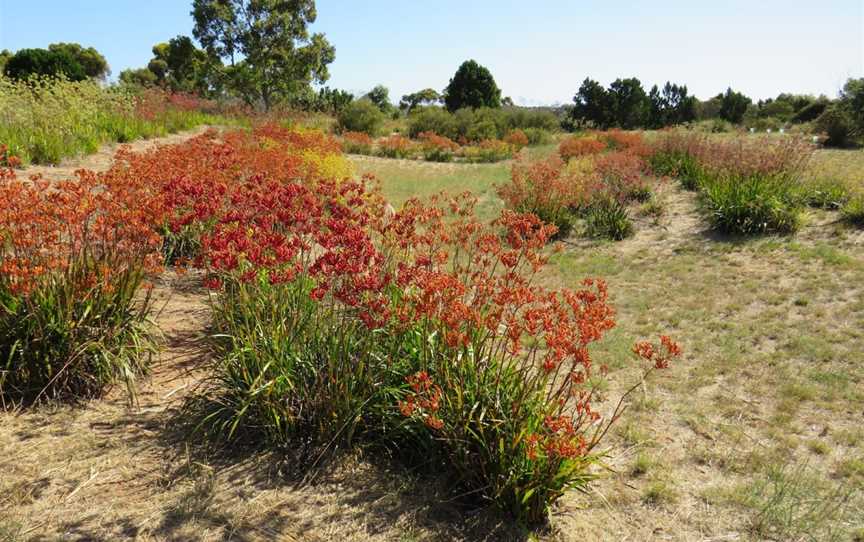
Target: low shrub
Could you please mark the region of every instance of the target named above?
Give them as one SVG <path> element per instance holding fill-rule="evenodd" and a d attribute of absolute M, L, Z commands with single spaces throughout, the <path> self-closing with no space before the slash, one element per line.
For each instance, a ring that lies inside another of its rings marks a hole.
<path fill-rule="evenodd" d="M 402 299 L 406 320 L 414 322 L 403 338 L 400 359 L 409 359 L 417 370 L 406 377 L 406 387 L 399 405 L 412 437 L 423 444 L 424 460 L 437 457 L 454 474 L 459 493 L 473 500 L 488 501 L 526 524 L 545 522 L 550 506 L 569 489 L 585 487 L 595 476 L 591 469 L 602 459 L 596 448 L 609 425 L 620 416 L 620 404 L 605 424 L 592 406 L 597 390 L 592 383 L 596 376 L 588 349 L 615 325 L 605 282 L 587 278 L 576 291 L 552 291 L 533 284 L 531 279 L 546 261 L 540 251 L 555 231 L 534 216 L 505 212 L 488 228 L 477 223 L 463 207 L 456 206 L 452 215 L 411 202 L 394 219 L 393 228 L 410 233 L 395 245 L 416 247 L 399 273 L 409 284 Z M 680 352 L 679 346 L 664 336 L 661 347 L 642 342 L 633 349 L 654 368 L 664 368 Z M 441 254 L 431 261 L 427 254 Z"/>
<path fill-rule="evenodd" d="M 624 202 L 633 201 L 646 201 L 651 196 L 651 189 L 644 174 L 646 166 L 642 159 L 635 155 L 625 151 L 615 151 L 596 156 L 594 160 L 594 166 L 599 176 L 603 192 L 614 199 Z"/>
<path fill-rule="evenodd" d="M 428 161 L 439 162 L 451 162 L 459 149 L 459 145 L 448 138 L 431 132 L 424 132 L 419 135 L 424 159 Z"/>
<path fill-rule="evenodd" d="M 536 146 L 548 144 L 552 142 L 552 132 L 541 128 L 525 128 L 523 131 L 527 137 L 529 146 Z"/>
<path fill-rule="evenodd" d="M 400 135 L 392 135 L 378 141 L 378 152 L 381 156 L 389 158 L 396 158 L 403 159 L 412 157 L 416 150 L 416 145 L 409 139 Z"/>
<path fill-rule="evenodd" d="M 454 117 L 447 110 L 440 107 L 424 107 L 422 108 L 416 108 L 409 116 L 409 122 L 408 133 L 411 138 L 417 138 L 423 133 L 434 133 L 452 139 L 459 139 L 459 134 Z"/>
<path fill-rule="evenodd" d="M 845 182 L 825 177 L 807 180 L 803 188 L 807 204 L 812 207 L 826 209 L 840 209 L 846 202 L 849 198 L 849 190 Z"/>
<path fill-rule="evenodd" d="M 602 153 L 607 149 L 607 144 L 592 136 L 572 136 L 563 140 L 559 146 L 558 152 L 562 159 L 567 160 L 577 157 Z"/>
<path fill-rule="evenodd" d="M 529 145 L 529 141 L 527 135 L 521 129 L 516 129 L 511 131 L 504 137 L 503 141 L 511 146 L 517 152 L 523 148 Z"/>
<path fill-rule="evenodd" d="M 344 132 L 341 136 L 341 142 L 343 151 L 350 154 L 371 155 L 373 151 L 373 140 L 369 135 L 363 132 L 352 132 Z"/>
<path fill-rule="evenodd" d="M 369 100 L 360 99 L 350 103 L 338 114 L 337 121 L 337 131 L 341 133 L 346 132 L 361 132 L 373 137 L 379 134 L 385 122 L 386 118 L 379 108 Z"/>
<path fill-rule="evenodd" d="M 618 241 L 625 239 L 633 235 L 634 231 L 633 224 L 626 205 L 616 198 L 604 194 L 594 198 L 584 212 L 586 223 L 586 230 L 588 235 Z"/>
<path fill-rule="evenodd" d="M 700 162 L 700 158 L 706 155 L 708 142 L 705 136 L 693 132 L 667 131 L 651 146 L 648 152 L 648 164 L 652 172 L 658 176 L 666 176 L 676 178 L 686 190 L 697 191 L 706 173 Z"/>
<path fill-rule="evenodd" d="M 806 201 L 803 177 L 813 150 L 811 145 L 803 141 L 791 138 L 713 142 L 708 153 L 700 159 L 707 172 L 701 185 L 701 202 L 709 220 L 715 228 L 723 232 L 739 234 L 790 233 L 796 231 L 800 225 L 800 213 Z"/>
<path fill-rule="evenodd" d="M 538 216 L 543 222 L 557 226 L 556 236 L 566 237 L 572 229 L 575 219 L 573 210 L 587 203 L 591 191 L 597 182 L 597 178 L 593 170 L 570 168 L 556 155 L 544 160 L 532 161 L 525 159 L 519 159 L 513 164 L 510 183 L 504 184 L 497 187 L 498 194 L 505 202 L 508 208 L 524 213 L 531 213 Z"/>
<path fill-rule="evenodd" d="M 616 129 L 601 132 L 601 137 L 606 141 L 608 148 L 615 150 L 636 152 L 644 147 L 644 143 L 641 134 L 634 132 L 627 132 Z"/>
<path fill-rule="evenodd" d="M 145 372 L 152 352 L 148 319 L 151 306 L 149 290 L 142 297 L 138 294 L 148 272 L 156 269 L 160 261 L 160 239 L 152 227 L 156 211 L 120 192 L 106 190 L 93 173 L 80 171 L 78 179 L 51 183 L 38 179 L 28 182 L 17 180 L 10 169 L 0 175 L 0 262 L 0 406 L 6 408 L 17 403 L 29 403 L 52 399 L 75 400 L 100 396 L 110 384 L 123 380 L 132 393 L 135 378 Z"/>
<path fill-rule="evenodd" d="M 851 198 L 842 206 L 841 213 L 844 221 L 852 225 L 859 227 L 864 227 L 864 194 L 859 194 Z"/>
<path fill-rule="evenodd" d="M 468 161 L 478 163 L 492 163 L 513 158 L 513 148 L 504 141 L 487 139 L 480 142 L 476 145 L 463 148 L 463 155 Z"/>

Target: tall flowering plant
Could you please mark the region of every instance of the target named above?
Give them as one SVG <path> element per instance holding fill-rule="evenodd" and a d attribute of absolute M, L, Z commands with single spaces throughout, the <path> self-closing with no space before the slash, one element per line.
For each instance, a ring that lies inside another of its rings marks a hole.
<path fill-rule="evenodd" d="M 415 372 L 406 378 L 407 389 L 399 404 L 401 414 L 428 433 L 432 446 L 455 472 L 468 494 L 488 499 L 527 523 L 545 520 L 548 509 L 568 488 L 584 486 L 593 476 L 589 467 L 601 458 L 596 449 L 609 426 L 621 414 L 618 408 L 605 424 L 593 406 L 595 365 L 589 348 L 615 326 L 614 311 L 608 303 L 607 285 L 602 280 L 586 279 L 578 289 L 551 290 L 538 285 L 535 277 L 548 260 L 542 249 L 556 230 L 533 215 L 506 211 L 489 226 L 474 219 L 471 200 L 452 201 L 450 207 L 409 202 L 387 227 L 385 239 L 389 249 L 399 254 L 395 280 L 402 292 L 394 317 L 405 328 L 400 356 L 414 359 Z M 663 368 L 680 350 L 670 339 L 664 351 L 639 347 L 643 357 L 656 358 L 654 366 Z"/>
<path fill-rule="evenodd" d="M 149 294 L 141 297 L 137 294 L 148 273 L 158 270 L 161 239 L 150 226 L 160 211 L 104 189 L 92 172 L 80 171 L 77 178 L 53 184 L 37 178 L 25 183 L 8 170 L 0 176 L 0 396 L 4 407 L 19 401 L 31 402 L 49 398 L 73 398 L 97 396 L 111 383 L 121 378 L 130 385 L 135 376 L 145 371 L 148 349 L 147 317 L 150 307 Z"/>

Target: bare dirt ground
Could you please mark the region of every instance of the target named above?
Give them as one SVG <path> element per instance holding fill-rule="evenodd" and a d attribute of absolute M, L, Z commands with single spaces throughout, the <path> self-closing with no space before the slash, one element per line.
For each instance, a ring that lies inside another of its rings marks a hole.
<path fill-rule="evenodd" d="M 610 399 L 632 383 L 638 371 L 627 362 L 633 340 L 668 332 L 683 344 L 686 355 L 676 366 L 642 388 L 609 442 L 612 472 L 585 494 L 568 494 L 555 511 L 549 531 L 531 534 L 518 531 L 489 510 L 469 511 L 455 507 L 439 480 L 414 480 L 382 461 L 356 454 L 336 462 L 312 485 L 293 484 L 278 456 L 250 456 L 217 462 L 204 459 L 176 437 L 177 408 L 205 375 L 208 299 L 196 276 L 166 273 L 156 286 L 157 315 L 163 346 L 149 379 L 142 382 L 134 405 L 119 388 L 103 400 L 74 407 L 54 407 L 0 414 L 0 541 L 45 540 L 346 540 L 610 540 L 745 541 L 864 541 L 864 251 L 864 232 L 839 226 L 836 213 L 813 211 L 798 236 L 741 241 L 712 237 L 696 210 L 695 196 L 670 185 L 660 191 L 666 213 L 658 219 L 639 218 L 635 237 L 617 244 L 572 240 L 544 278 L 552 284 L 571 285 L 586 275 L 607 277 L 620 324 L 594 357 L 611 361 Z M 108 167 L 111 152 L 57 168 Z M 478 183 L 485 187 L 495 180 L 479 168 Z"/>

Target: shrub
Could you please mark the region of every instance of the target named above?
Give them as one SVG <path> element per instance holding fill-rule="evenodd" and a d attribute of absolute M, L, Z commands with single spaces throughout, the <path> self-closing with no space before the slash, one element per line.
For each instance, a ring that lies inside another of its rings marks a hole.
<path fill-rule="evenodd" d="M 411 138 L 418 138 L 421 133 L 432 133 L 452 139 L 457 139 L 460 135 L 457 129 L 456 122 L 452 114 L 439 107 L 424 107 L 411 113 L 409 117 L 409 124 L 408 131 Z"/>
<path fill-rule="evenodd" d="M 832 209 L 838 209 L 842 207 L 849 198 L 849 190 L 846 184 L 841 181 L 823 177 L 807 181 L 804 186 L 805 197 L 808 205 L 815 208 Z"/>
<path fill-rule="evenodd" d="M 650 196 L 651 192 L 644 175 L 645 164 L 641 158 L 628 152 L 616 151 L 596 156 L 594 163 L 595 167 L 600 179 L 604 193 L 621 202 L 635 201 L 645 201 Z"/>
<path fill-rule="evenodd" d="M 785 138 L 780 140 L 747 140 L 711 143 L 710 151 L 703 159 L 707 173 L 702 184 L 702 204 L 713 226 L 722 232 L 743 234 L 766 233 L 790 233 L 796 231 L 800 224 L 800 211 L 806 200 L 802 179 L 807 164 L 812 153 L 812 147 L 805 143 L 791 138 Z"/>
<path fill-rule="evenodd" d="M 151 305 L 149 291 L 142 297 L 138 293 L 147 272 L 159 264 L 159 237 L 152 228 L 154 215 L 148 207 L 118 191 L 106 190 L 94 174 L 82 170 L 76 180 L 51 183 L 41 180 L 22 182 L 8 171 L 0 176 L 0 257 L 0 403 L 5 408 L 17 402 L 37 402 L 47 399 L 80 399 L 100 396 L 108 385 L 123 379 L 131 391 L 135 377 L 146 371 L 150 352 L 148 317 Z"/>
<path fill-rule="evenodd" d="M 423 153 L 424 159 L 428 161 L 441 162 L 448 162 L 452 160 L 455 154 L 459 149 L 458 145 L 447 137 L 439 136 L 437 134 L 429 132 L 425 132 L 420 134 L 421 145 Z"/>
<path fill-rule="evenodd" d="M 655 175 L 677 178 L 683 187 L 688 190 L 698 190 L 705 174 L 704 170 L 700 163 L 700 157 L 706 156 L 708 143 L 705 136 L 693 132 L 667 131 L 650 147 L 648 154 L 648 164 Z"/>
<path fill-rule="evenodd" d="M 848 200 L 842 208 L 841 212 L 843 219 L 848 223 L 860 227 L 864 227 L 864 194 L 858 194 Z"/>
<path fill-rule="evenodd" d="M 343 151 L 347 153 L 353 154 L 368 155 L 372 154 L 373 141 L 369 135 L 363 132 L 349 132 L 343 132 L 341 141 Z"/>
<path fill-rule="evenodd" d="M 473 146 L 463 148 L 463 155 L 468 161 L 478 163 L 492 163 L 512 158 L 513 154 L 513 148 L 508 144 L 499 140 L 484 140 Z"/>
<path fill-rule="evenodd" d="M 816 129 L 820 132 L 824 133 L 826 137 L 824 144 L 827 146 L 844 148 L 853 146 L 859 134 L 856 128 L 854 120 L 851 114 L 844 108 L 837 105 L 833 105 L 826 110 L 816 121 Z"/>
<path fill-rule="evenodd" d="M 521 129 L 516 129 L 509 132 L 504 138 L 504 142 L 510 145 L 517 151 L 518 151 L 527 146 L 528 146 L 529 142 L 527 136 Z"/>
<path fill-rule="evenodd" d="M 606 195 L 600 195 L 593 200 L 586 210 L 586 227 L 588 235 L 619 241 L 627 238 L 633 235 L 634 228 L 626 205 L 616 198 Z"/>
<path fill-rule="evenodd" d="M 636 132 L 626 132 L 618 129 L 600 132 L 600 136 L 607 142 L 607 146 L 613 150 L 620 150 L 637 151 L 642 148 L 644 144 L 641 135 Z"/>
<path fill-rule="evenodd" d="M 511 182 L 497 187 L 498 194 L 505 202 L 508 208 L 524 213 L 531 213 L 537 216 L 544 222 L 556 226 L 557 236 L 566 237 L 572 229 L 574 222 L 573 210 L 587 203 L 590 192 L 597 180 L 592 170 L 579 170 L 566 168 L 564 162 L 556 155 L 544 160 L 534 161 L 519 159 L 513 164 L 511 172 Z"/>
<path fill-rule="evenodd" d="M 590 469 L 602 458 L 595 450 L 607 427 L 592 406 L 596 391 L 589 347 L 615 325 L 604 281 L 585 279 L 577 291 L 549 291 L 531 282 L 546 260 L 539 252 L 555 229 L 542 224 L 535 216 L 505 212 L 489 228 L 477 223 L 464 207 L 456 206 L 452 214 L 411 202 L 394 219 L 392 228 L 408 233 L 393 245 L 414 247 L 399 275 L 410 283 L 402 296 L 404 318 L 414 323 L 402 337 L 399 359 L 408 359 L 417 370 L 406 377 L 406 388 L 398 404 L 413 438 L 424 444 L 423 462 L 438 457 L 455 476 L 461 494 L 492 503 L 524 523 L 544 522 L 550 506 L 570 488 L 584 488 L 594 476 Z M 681 348 L 665 336 L 660 348 L 641 342 L 634 349 L 655 368 L 665 367 Z M 613 423 L 621 413 L 617 408 L 607 423 Z M 441 253 L 442 246 L 456 246 Z M 431 261 L 427 254 L 441 254 Z"/>
<path fill-rule="evenodd" d="M 337 118 L 337 128 L 339 132 L 362 132 L 374 137 L 380 133 L 385 121 L 385 116 L 375 104 L 368 100 L 356 100 L 344 108 L 339 114 Z"/>
<path fill-rule="evenodd" d="M 528 144 L 531 146 L 535 146 L 549 144 L 552 140 L 552 136 L 551 132 L 542 128 L 532 128 L 530 127 L 523 130 L 528 140 Z"/>
<path fill-rule="evenodd" d="M 572 136 L 565 139 L 560 143 L 558 151 L 560 156 L 566 161 L 576 157 L 598 154 L 604 152 L 608 146 L 604 142 L 590 136 Z"/>
<path fill-rule="evenodd" d="M 416 147 L 412 141 L 404 136 L 397 135 L 393 135 L 380 140 L 378 151 L 381 156 L 392 158 L 397 158 L 404 159 L 412 156 L 415 151 Z"/>

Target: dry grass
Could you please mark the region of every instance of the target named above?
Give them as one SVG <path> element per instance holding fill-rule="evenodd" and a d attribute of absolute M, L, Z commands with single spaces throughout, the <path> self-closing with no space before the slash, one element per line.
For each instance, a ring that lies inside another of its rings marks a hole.
<path fill-rule="evenodd" d="M 121 395 L 75 409 L 61 408 L 0 416 L 0 540 L 104 539 L 179 540 L 530 540 L 851 540 L 864 529 L 864 232 L 838 224 L 835 211 L 813 210 L 798 236 L 743 241 L 710 235 L 696 213 L 693 196 L 668 185 L 660 193 L 664 214 L 639 219 L 636 236 L 619 244 L 572 240 L 544 276 L 550 284 L 573 285 L 585 275 L 607 278 L 620 324 L 594 355 L 611 366 L 610 399 L 637 374 L 628 351 L 634 339 L 669 332 L 685 347 L 686 356 L 667 374 L 640 391 L 609 443 L 611 474 L 595 485 L 591 494 L 568 496 L 554 515 L 550 532 L 529 534 L 518 531 L 488 511 L 464 511 L 447 501 L 446 481 L 409 478 L 385 461 L 356 455 L 339 459 L 310 486 L 293 483 L 277 456 L 252 455 L 227 461 L 204 458 L 174 437 L 173 408 L 201 376 L 202 342 L 206 327 L 206 295 L 194 287 L 194 278 L 159 284 L 160 297 L 168 303 L 157 319 L 166 336 L 166 349 L 152 381 L 142 391 L 139 405 L 129 408 Z M 379 174 L 386 194 L 398 202 L 413 193 L 472 189 L 482 194 L 484 214 L 500 208 L 491 185 L 507 178 L 506 166 L 447 165 L 356 159 L 357 170 Z M 819 154 L 838 169 L 858 154 Z M 863 166 L 849 166 L 853 177 Z"/>

